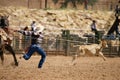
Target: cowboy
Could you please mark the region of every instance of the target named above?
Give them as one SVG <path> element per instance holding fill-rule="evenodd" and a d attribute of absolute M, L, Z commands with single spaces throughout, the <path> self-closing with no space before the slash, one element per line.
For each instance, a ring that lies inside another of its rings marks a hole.
<path fill-rule="evenodd" d="M 34 52 L 37 52 L 38 53 L 42 56 L 38 65 L 38 68 L 42 68 L 44 62 L 46 58 L 46 54 L 42 48 L 40 46 L 41 38 L 43 38 L 43 36 L 41 34 L 41 30 L 37 27 L 34 31 L 30 31 L 20 30 L 16 31 L 22 33 L 24 35 L 31 36 L 32 40 L 31 38 L 31 44 L 29 48 L 27 53 L 23 55 L 23 57 L 26 61 L 27 60 L 31 57 Z"/>

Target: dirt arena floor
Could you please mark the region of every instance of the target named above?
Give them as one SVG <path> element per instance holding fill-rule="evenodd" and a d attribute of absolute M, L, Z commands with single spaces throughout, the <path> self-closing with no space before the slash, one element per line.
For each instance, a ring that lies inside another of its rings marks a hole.
<path fill-rule="evenodd" d="M 21 55 L 17 55 L 17 57 L 19 61 L 19 66 L 17 67 L 16 68 L 13 64 L 13 60 L 12 55 L 5 55 L 5 60 L 4 65 L 1 65 L 0 63 L 0 80 L 120 80 L 120 57 L 116 57 L 112 58 L 108 57 L 107 60 L 108 61 L 103 61 L 103 59 L 99 57 L 79 57 L 77 60 L 77 64 L 75 65 L 71 65 L 71 63 L 72 57 L 60 56 L 47 56 L 46 61 L 42 69 L 38 69 L 37 67 L 40 57 L 41 56 L 33 56 L 29 59 L 31 60 L 26 61 L 22 59 L 19 59 L 19 56 Z"/>

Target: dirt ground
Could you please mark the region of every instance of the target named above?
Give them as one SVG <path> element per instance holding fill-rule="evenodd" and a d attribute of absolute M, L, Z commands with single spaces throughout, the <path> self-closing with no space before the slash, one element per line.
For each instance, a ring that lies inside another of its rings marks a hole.
<path fill-rule="evenodd" d="M 72 57 L 60 56 L 47 56 L 46 61 L 42 69 L 38 69 L 37 67 L 40 57 L 41 56 L 33 56 L 29 59 L 31 60 L 26 61 L 23 59 L 19 59 L 19 56 L 21 55 L 17 55 L 17 57 L 19 61 L 19 66 L 17 67 L 16 68 L 13 64 L 13 59 L 11 55 L 5 55 L 5 60 L 4 65 L 1 65 L 0 63 L 0 80 L 120 80 L 120 57 L 115 57 L 113 58 L 107 57 L 107 61 L 103 61 L 103 59 L 99 57 L 79 57 L 77 60 L 77 64 L 75 65 L 71 65 Z"/>

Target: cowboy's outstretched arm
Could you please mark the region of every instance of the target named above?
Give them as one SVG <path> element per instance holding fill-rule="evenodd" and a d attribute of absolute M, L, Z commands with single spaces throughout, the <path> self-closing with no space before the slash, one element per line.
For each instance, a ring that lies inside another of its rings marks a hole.
<path fill-rule="evenodd" d="M 33 32 L 32 31 L 28 31 L 20 30 L 16 30 L 16 32 L 18 32 L 24 35 L 28 36 L 32 35 Z"/>

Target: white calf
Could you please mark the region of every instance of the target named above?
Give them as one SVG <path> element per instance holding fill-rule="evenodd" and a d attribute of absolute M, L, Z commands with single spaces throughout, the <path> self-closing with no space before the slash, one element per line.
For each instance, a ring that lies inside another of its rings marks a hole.
<path fill-rule="evenodd" d="M 102 50 L 103 48 L 107 47 L 107 42 L 105 40 L 101 40 L 100 44 L 96 44 L 86 45 L 73 45 L 73 47 L 77 47 L 78 49 L 77 50 L 77 54 L 73 56 L 73 61 L 72 59 L 73 65 L 76 59 L 80 52 L 80 55 L 87 55 L 85 54 L 89 55 L 93 55 L 91 56 L 98 55 L 100 56 L 104 59 L 102 60 L 106 60 L 105 56 L 103 55 Z M 82 52 L 82 53 L 81 54 L 81 52 Z"/>

